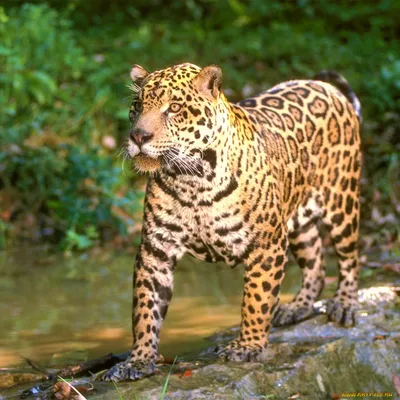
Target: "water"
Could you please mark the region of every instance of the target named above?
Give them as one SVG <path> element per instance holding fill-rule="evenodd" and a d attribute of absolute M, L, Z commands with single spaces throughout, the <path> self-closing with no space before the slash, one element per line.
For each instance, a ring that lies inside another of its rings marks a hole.
<path fill-rule="evenodd" d="M 42 250 L 22 249 L 12 253 L 0 253 L 0 368 L 24 365 L 23 356 L 47 367 L 63 365 L 78 362 L 106 354 L 124 352 L 131 347 L 131 298 L 133 254 L 102 251 L 97 254 L 77 256 L 65 259 L 61 256 L 46 256 Z M 243 270 L 241 266 L 232 269 L 222 264 L 209 264 L 185 257 L 178 265 L 175 275 L 175 288 L 170 308 L 161 333 L 160 353 L 167 357 L 189 353 L 195 354 L 208 345 L 207 337 L 224 328 L 239 324 L 241 296 L 243 284 Z M 289 301 L 300 285 L 299 268 L 289 268 L 284 284 L 281 297 L 282 301 Z"/>

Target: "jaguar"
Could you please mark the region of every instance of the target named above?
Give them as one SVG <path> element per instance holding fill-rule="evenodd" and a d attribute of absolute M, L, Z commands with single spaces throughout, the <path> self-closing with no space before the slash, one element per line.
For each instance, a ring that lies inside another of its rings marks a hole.
<path fill-rule="evenodd" d="M 249 362 L 264 360 L 271 326 L 283 326 L 307 319 L 313 312 L 313 304 L 318 298 L 324 286 L 325 274 L 321 228 L 329 234 L 338 259 L 339 278 L 336 293 L 328 302 L 327 315 L 329 320 L 347 327 L 355 325 L 359 265 L 358 244 L 360 203 L 359 188 L 361 163 L 360 140 L 361 107 L 358 98 L 345 79 L 335 71 L 323 71 L 313 79 L 287 81 L 236 104 L 230 103 L 221 90 L 222 71 L 216 64 L 203 67 L 185 63 L 150 73 L 137 64 L 130 71 L 133 102 L 130 109 L 131 129 L 124 150 L 133 161 L 137 170 L 148 173 L 142 233 L 133 276 L 133 309 L 132 313 L 133 347 L 127 360 L 112 367 L 104 376 L 105 381 L 135 380 L 154 373 L 158 355 L 159 333 L 172 296 L 174 268 L 185 253 L 209 262 L 224 261 L 228 266 L 244 265 L 244 281 L 240 333 L 236 339 L 216 349 L 218 356 L 226 360 Z M 301 289 L 290 303 L 278 305 L 279 294 L 287 263 L 289 249 L 303 272 Z"/>

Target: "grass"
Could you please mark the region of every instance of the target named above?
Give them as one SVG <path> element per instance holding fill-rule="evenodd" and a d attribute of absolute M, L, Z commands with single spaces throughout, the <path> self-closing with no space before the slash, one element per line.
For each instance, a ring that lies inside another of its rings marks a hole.
<path fill-rule="evenodd" d="M 115 381 L 112 381 L 113 384 L 118 394 L 119 398 L 119 400 L 124 400 L 124 398 L 118 386 Z M 139 400 L 139 398 L 138 398 L 136 393 L 134 393 L 134 400 Z"/>
<path fill-rule="evenodd" d="M 163 400 L 165 397 L 169 382 L 172 371 L 173 368 L 176 362 L 177 358 L 177 356 L 176 356 L 172 364 L 165 382 L 163 388 L 161 395 L 160 400 Z"/>

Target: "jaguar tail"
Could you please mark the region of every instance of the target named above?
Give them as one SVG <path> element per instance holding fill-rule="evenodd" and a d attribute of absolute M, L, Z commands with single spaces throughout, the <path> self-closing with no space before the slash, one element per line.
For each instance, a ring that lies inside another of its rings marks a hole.
<path fill-rule="evenodd" d="M 354 109 L 360 123 L 362 122 L 361 104 L 355 93 L 351 87 L 348 82 L 342 75 L 335 71 L 329 70 L 325 70 L 320 72 L 313 77 L 314 80 L 318 80 L 333 84 L 335 86 L 345 95 L 352 105 Z"/>

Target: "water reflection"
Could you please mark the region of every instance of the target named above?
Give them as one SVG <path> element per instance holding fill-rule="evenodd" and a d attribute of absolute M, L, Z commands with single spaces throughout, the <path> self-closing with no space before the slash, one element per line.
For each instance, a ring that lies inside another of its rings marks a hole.
<path fill-rule="evenodd" d="M 60 257 L 43 258 L 43 253 L 31 250 L 12 254 L 0 253 L 0 368 L 22 364 L 21 355 L 47 366 L 80 361 L 113 352 L 122 352 L 128 350 L 131 344 L 130 320 L 131 306 L 131 276 L 134 255 L 105 252 L 92 258 L 86 255 L 64 260 Z M 243 272 L 242 266 L 232 269 L 222 264 L 213 265 L 200 262 L 191 258 L 185 258 L 176 268 L 174 296 L 162 331 L 160 352 L 168 358 L 190 352 L 196 353 L 207 345 L 206 337 L 219 330 L 239 323 Z M 300 282 L 297 268 L 290 268 L 283 289 L 283 301 L 287 301 L 292 295 Z"/>

